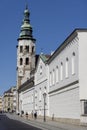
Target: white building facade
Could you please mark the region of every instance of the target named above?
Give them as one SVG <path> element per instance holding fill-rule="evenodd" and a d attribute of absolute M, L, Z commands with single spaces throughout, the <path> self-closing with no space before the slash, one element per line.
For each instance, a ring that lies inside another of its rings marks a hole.
<path fill-rule="evenodd" d="M 43 54 L 42 53 L 39 57 L 38 62 L 36 67 L 35 76 L 35 111 L 37 111 L 37 113 L 39 116 L 43 116 L 44 114 L 44 106 L 45 108 L 46 116 L 50 115 L 49 114 L 49 110 L 47 109 L 49 109 L 48 94 L 48 88 L 49 90 L 48 85 L 47 73 L 48 69 L 47 71 L 47 66 L 46 62 L 47 62 L 49 56 L 47 56 Z M 45 98 L 45 102 L 44 103 L 44 98 Z M 44 93 L 45 95 L 46 97 L 44 97 Z"/>
<path fill-rule="evenodd" d="M 33 82 L 31 86 L 29 82 L 28 86 L 29 85 L 28 89 L 24 90 L 24 88 L 19 91 L 19 113 L 22 114 L 27 114 L 25 113 L 31 114 L 34 110 L 34 91 Z M 30 88 L 29 89 L 29 87 L 30 87 Z"/>
<path fill-rule="evenodd" d="M 26 7 L 26 9 L 24 12 L 24 19 L 22 27 L 21 25 L 21 30 L 20 35 L 18 39 L 17 54 L 17 86 L 18 94 L 17 101 L 18 109 L 21 114 L 21 111 L 27 112 L 29 115 L 33 110 L 33 112 L 37 112 L 38 116 L 43 116 L 45 110 L 45 116 L 66 122 L 83 123 L 87 123 L 87 68 L 86 70 L 87 62 L 87 57 L 86 53 L 87 49 L 87 30 L 85 29 L 77 29 L 72 32 L 72 33 L 60 46 L 50 57 L 44 54 L 40 54 L 39 57 L 38 61 L 36 64 L 35 44 L 35 40 L 32 35 L 32 28 L 30 24 L 29 15 L 29 11 Z M 32 73 L 33 71 L 34 69 L 34 73 Z M 44 99 L 44 95 L 45 93 L 45 97 Z"/>
<path fill-rule="evenodd" d="M 86 70 L 87 62 L 86 52 L 87 46 L 86 42 L 87 40 L 87 30 L 83 30 L 80 29 L 76 30 L 63 42 L 63 43 L 54 53 L 48 62 L 49 70 L 49 111 L 50 118 L 53 114 L 54 116 L 54 117 L 59 119 L 59 120 L 75 122 L 83 122 L 87 120 L 86 113 L 82 112 L 82 110 L 87 112 L 87 107 L 86 105 L 84 109 L 84 104 L 83 102 L 87 100 L 87 89 L 86 85 L 87 79 L 86 81 L 87 74 Z"/>

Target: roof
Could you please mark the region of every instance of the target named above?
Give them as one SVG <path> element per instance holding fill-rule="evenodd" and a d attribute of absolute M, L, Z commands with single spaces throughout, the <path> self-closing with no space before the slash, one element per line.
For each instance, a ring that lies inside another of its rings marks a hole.
<path fill-rule="evenodd" d="M 34 77 L 31 78 L 25 82 L 19 87 L 18 92 L 24 91 L 28 89 L 33 87 L 34 85 Z"/>
<path fill-rule="evenodd" d="M 50 56 L 51 55 L 45 54 L 40 54 L 40 58 L 42 59 L 44 63 L 46 63 Z"/>
<path fill-rule="evenodd" d="M 6 91 L 3 93 L 12 93 L 11 88 Z"/>
<path fill-rule="evenodd" d="M 52 54 L 50 58 L 49 58 L 47 63 L 49 64 L 56 56 L 57 55 L 66 47 L 64 46 L 67 46 L 72 39 L 76 36 L 77 36 L 77 32 L 87 32 L 87 29 L 82 29 L 78 28 L 80 29 L 75 29 L 65 40 L 55 51 L 53 54 L 53 56 Z"/>

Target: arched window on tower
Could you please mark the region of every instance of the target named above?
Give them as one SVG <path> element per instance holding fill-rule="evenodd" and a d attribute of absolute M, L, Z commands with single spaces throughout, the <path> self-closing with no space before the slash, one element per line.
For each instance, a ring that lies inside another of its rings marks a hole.
<path fill-rule="evenodd" d="M 20 46 L 20 53 L 24 52 L 23 51 L 23 46 Z"/>
<path fill-rule="evenodd" d="M 20 58 L 20 65 L 23 65 L 23 60 L 24 59 Z"/>
<path fill-rule="evenodd" d="M 34 46 L 32 46 L 32 53 L 34 53 Z"/>
<path fill-rule="evenodd" d="M 29 58 L 26 58 L 25 63 L 27 65 L 29 65 Z"/>
<path fill-rule="evenodd" d="M 25 50 L 27 54 L 29 51 L 29 46 L 25 46 Z"/>

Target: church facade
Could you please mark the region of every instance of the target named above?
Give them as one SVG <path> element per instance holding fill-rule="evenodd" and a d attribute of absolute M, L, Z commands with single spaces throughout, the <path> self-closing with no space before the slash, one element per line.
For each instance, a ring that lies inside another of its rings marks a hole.
<path fill-rule="evenodd" d="M 39 56 L 35 54 L 35 40 L 32 35 L 32 28 L 30 24 L 29 16 L 30 14 L 28 9 L 27 6 L 24 12 L 24 18 L 23 23 L 21 27 L 21 31 L 18 39 L 17 54 L 17 92 L 18 90 L 17 99 L 17 111 L 21 113 L 22 110 L 25 113 L 31 114 L 31 112 L 37 112 L 38 116 L 44 116 L 44 110 L 45 112 L 45 116 L 51 118 L 53 117 L 56 120 L 58 120 L 66 122 L 83 123 L 87 123 L 87 78 L 86 80 L 87 74 L 87 68 L 86 70 L 87 62 L 87 58 L 86 54 L 87 46 L 87 29 L 75 29 L 66 39 L 56 50 L 52 55 L 40 54 Z"/>

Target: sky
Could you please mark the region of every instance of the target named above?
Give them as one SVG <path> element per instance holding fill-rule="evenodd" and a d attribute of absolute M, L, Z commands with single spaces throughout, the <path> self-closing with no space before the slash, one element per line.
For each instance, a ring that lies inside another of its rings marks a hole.
<path fill-rule="evenodd" d="M 33 30 L 33 36 L 36 40 L 36 54 L 40 54 L 42 52 L 45 54 L 50 54 L 51 52 L 56 50 L 63 42 L 73 31 L 74 29 L 79 28 L 87 28 L 87 0 L 0 0 L 0 95 L 1 95 L 11 87 L 16 85 L 16 76 L 17 56 L 17 52 L 16 45 L 18 45 L 18 43 L 17 39 L 19 35 L 20 31 L 20 28 L 22 24 L 22 21 L 24 17 L 23 13 L 25 9 L 27 2 L 30 13 L 30 22 L 32 26 Z"/>

